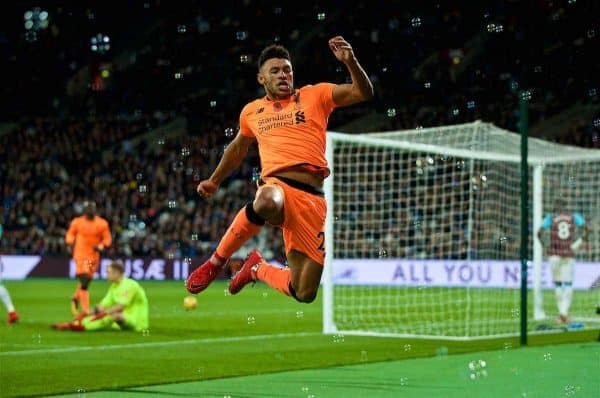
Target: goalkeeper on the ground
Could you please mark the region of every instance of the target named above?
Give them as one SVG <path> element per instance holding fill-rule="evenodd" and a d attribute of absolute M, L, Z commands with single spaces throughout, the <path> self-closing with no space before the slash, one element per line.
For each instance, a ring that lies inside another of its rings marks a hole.
<path fill-rule="evenodd" d="M 118 330 L 129 330 L 140 331 L 147 330 L 149 326 L 149 308 L 147 298 L 144 290 L 137 281 L 124 276 L 124 264 L 117 260 L 109 265 L 107 271 L 107 279 L 112 283 L 106 295 L 90 314 L 82 314 L 71 322 L 60 323 L 52 325 L 53 329 L 61 330 L 88 331 L 113 329 Z"/>

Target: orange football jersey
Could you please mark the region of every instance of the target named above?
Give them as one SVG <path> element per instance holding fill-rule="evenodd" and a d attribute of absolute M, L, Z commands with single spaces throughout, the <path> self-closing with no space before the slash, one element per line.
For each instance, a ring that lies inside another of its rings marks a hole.
<path fill-rule="evenodd" d="M 65 236 L 65 240 L 67 244 L 74 244 L 73 255 L 74 259 L 86 258 L 95 261 L 99 261 L 99 253 L 94 248 L 97 244 L 102 244 L 106 247 L 110 246 L 112 242 L 112 238 L 107 221 L 101 217 L 97 216 L 90 220 L 85 216 L 80 216 L 73 219 Z"/>
<path fill-rule="evenodd" d="M 308 85 L 299 89 L 286 100 L 271 100 L 265 97 L 250 102 L 243 108 L 240 117 L 240 134 L 249 137 L 253 137 L 257 140 L 261 162 L 261 173 L 262 177 L 274 176 L 277 172 L 296 166 L 308 166 L 312 170 L 326 177 L 330 174 L 325 156 L 326 140 L 326 131 L 329 116 L 336 106 L 333 99 L 333 90 L 336 84 L 328 83 L 321 83 L 314 85 Z"/>

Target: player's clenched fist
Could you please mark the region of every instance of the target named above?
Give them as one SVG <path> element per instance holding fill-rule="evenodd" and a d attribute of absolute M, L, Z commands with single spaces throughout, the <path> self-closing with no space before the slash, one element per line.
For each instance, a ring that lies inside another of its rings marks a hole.
<path fill-rule="evenodd" d="M 198 194 L 202 197 L 205 198 L 211 197 L 216 191 L 218 189 L 218 185 L 210 180 L 203 180 L 198 184 L 197 189 Z"/>

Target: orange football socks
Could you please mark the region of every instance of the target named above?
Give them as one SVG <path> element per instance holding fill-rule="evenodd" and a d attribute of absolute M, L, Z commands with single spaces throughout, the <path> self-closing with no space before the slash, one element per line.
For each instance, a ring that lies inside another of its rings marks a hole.
<path fill-rule="evenodd" d="M 256 279 L 263 281 L 275 289 L 289 296 L 291 295 L 289 287 L 291 278 L 290 268 L 284 268 L 284 269 L 274 266 L 270 265 L 264 261 L 262 261 L 256 272 Z"/>
<path fill-rule="evenodd" d="M 212 257 L 211 262 L 216 265 L 222 265 L 221 261 L 230 257 L 247 241 L 258 233 L 261 229 L 265 222 L 253 209 L 251 202 L 238 212 L 231 225 L 223 236 Z M 215 263 L 213 259 L 220 263 Z"/>

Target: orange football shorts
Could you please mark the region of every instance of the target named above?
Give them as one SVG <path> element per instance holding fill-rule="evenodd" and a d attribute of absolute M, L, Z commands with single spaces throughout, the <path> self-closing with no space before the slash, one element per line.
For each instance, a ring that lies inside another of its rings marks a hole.
<path fill-rule="evenodd" d="M 98 270 L 99 264 L 99 260 L 91 258 L 85 257 L 74 258 L 76 266 L 76 275 L 80 275 L 85 274 L 90 275 L 88 276 L 93 277 L 94 273 Z"/>
<path fill-rule="evenodd" d="M 286 254 L 293 250 L 301 252 L 319 264 L 324 265 L 325 249 L 325 236 L 324 231 L 327 208 L 323 193 L 309 185 L 281 177 L 266 177 L 259 183 L 259 187 L 267 185 L 276 185 L 282 189 L 284 194 L 284 222 L 277 226 L 282 229 Z"/>

